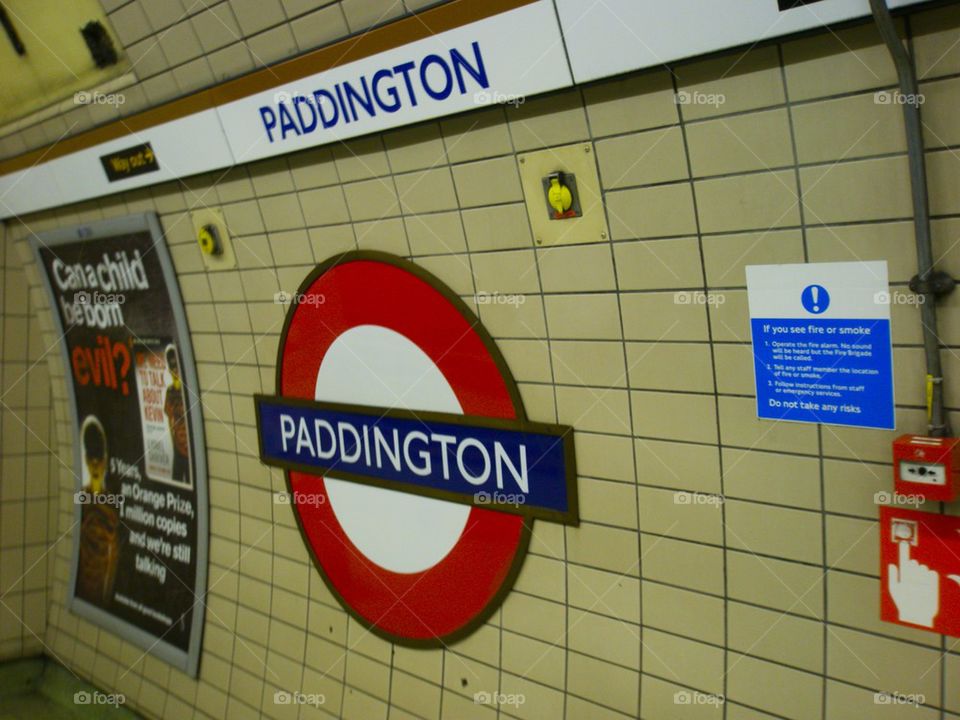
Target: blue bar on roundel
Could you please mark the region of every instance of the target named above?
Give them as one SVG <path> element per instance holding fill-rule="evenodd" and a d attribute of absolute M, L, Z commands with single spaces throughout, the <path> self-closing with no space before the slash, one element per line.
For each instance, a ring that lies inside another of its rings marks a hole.
<path fill-rule="evenodd" d="M 256 396 L 261 459 L 267 464 L 374 485 L 568 523 L 577 523 L 576 480 L 572 427 L 442 413 L 404 411 L 275 397 Z"/>

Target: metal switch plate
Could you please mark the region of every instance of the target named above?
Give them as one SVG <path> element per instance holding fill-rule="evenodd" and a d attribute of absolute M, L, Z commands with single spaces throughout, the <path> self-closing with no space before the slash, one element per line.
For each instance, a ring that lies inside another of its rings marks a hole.
<path fill-rule="evenodd" d="M 203 208 L 191 212 L 191 220 L 193 227 L 194 238 L 196 238 L 201 228 L 208 225 L 213 225 L 217 229 L 222 249 L 222 253 L 218 255 L 203 254 L 197 246 L 197 252 L 201 254 L 205 267 L 209 270 L 215 271 L 235 268 L 237 264 L 226 222 L 221 209 Z"/>
<path fill-rule="evenodd" d="M 570 145 L 521 154 L 519 158 L 520 176 L 528 215 L 536 244 L 541 247 L 607 241 L 608 233 L 594 151 L 590 142 Z M 574 176 L 576 180 L 576 196 L 579 203 L 580 216 L 556 220 L 545 210 L 544 187 L 544 178 L 558 171 Z"/>

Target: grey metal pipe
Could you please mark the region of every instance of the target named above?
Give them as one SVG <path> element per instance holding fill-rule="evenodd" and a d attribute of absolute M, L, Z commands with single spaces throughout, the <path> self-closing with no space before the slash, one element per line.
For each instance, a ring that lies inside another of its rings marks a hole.
<path fill-rule="evenodd" d="M 894 61 L 898 75 L 906 134 L 914 215 L 914 222 L 919 281 L 926 282 L 930 280 L 934 269 L 923 139 L 919 108 L 917 79 L 911 59 L 900 40 L 885 0 L 869 0 L 876 25 Z M 933 378 L 932 397 L 930 404 L 929 436 L 944 437 L 950 434 L 943 401 L 944 393 L 937 321 L 936 298 L 934 292 L 922 293 L 924 300 L 920 307 L 927 374 Z"/>

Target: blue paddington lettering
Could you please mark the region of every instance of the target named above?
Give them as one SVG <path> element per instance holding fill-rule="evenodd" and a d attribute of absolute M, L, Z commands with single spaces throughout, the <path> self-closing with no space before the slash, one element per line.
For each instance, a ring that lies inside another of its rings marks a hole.
<path fill-rule="evenodd" d="M 443 102 L 456 92 L 461 96 L 473 91 L 488 89 L 490 84 L 479 43 L 474 40 L 466 53 L 454 48 L 444 54 L 430 53 L 417 61 L 409 61 L 376 70 L 371 76 L 364 75 L 326 87 L 313 89 L 309 95 L 298 94 L 288 100 L 279 95 L 275 102 L 258 108 L 262 125 L 270 143 L 310 134 L 320 129 L 324 130 L 374 117 L 381 113 L 395 113 L 405 107 L 418 107 L 421 102 Z"/>

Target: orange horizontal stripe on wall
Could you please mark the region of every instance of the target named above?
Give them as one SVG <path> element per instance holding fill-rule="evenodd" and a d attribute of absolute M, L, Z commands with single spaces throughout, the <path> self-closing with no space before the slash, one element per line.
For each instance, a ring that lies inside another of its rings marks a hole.
<path fill-rule="evenodd" d="M 30 167 L 89 148 L 104 142 L 129 135 L 154 126 L 214 107 L 210 90 L 203 90 L 136 114 L 119 119 L 63 139 L 57 142 L 0 162 L 0 176 Z"/>
<path fill-rule="evenodd" d="M 356 35 L 269 67 L 263 68 L 213 87 L 108 123 L 49 145 L 0 162 L 0 176 L 8 174 L 164 123 L 243 98 L 339 66 L 532 3 L 537 0 L 454 0 L 449 3 Z"/>

